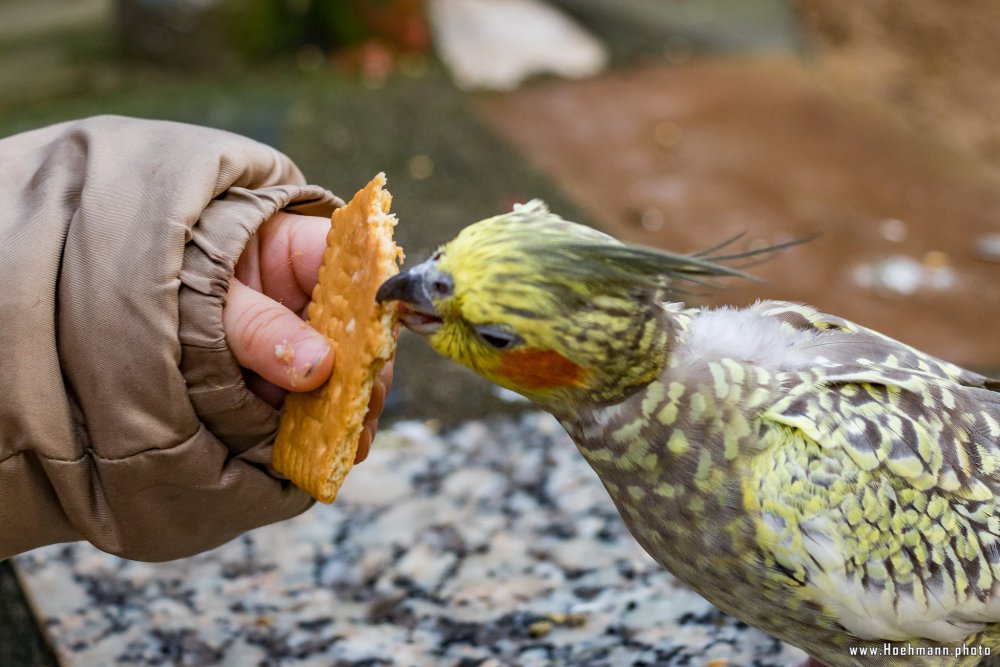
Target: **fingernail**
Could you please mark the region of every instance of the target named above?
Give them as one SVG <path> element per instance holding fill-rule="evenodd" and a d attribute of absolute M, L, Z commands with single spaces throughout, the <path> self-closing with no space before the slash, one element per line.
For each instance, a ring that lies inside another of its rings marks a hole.
<path fill-rule="evenodd" d="M 320 336 L 312 336 L 298 343 L 295 348 L 295 357 L 297 364 L 299 373 L 305 378 L 310 376 L 323 361 L 330 352 L 330 346 L 324 338 Z"/>

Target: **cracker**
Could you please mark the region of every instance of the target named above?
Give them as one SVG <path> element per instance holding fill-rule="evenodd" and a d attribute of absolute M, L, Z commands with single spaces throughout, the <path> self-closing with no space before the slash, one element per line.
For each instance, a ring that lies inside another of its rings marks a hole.
<path fill-rule="evenodd" d="M 394 352 L 396 319 L 393 304 L 380 304 L 374 299 L 378 288 L 386 280 L 397 273 L 404 254 L 392 239 L 396 219 L 389 212 L 391 194 L 383 188 L 387 179 L 381 172 L 345 206 L 334 211 L 318 278 L 307 313 L 307 321 L 329 340 L 336 353 L 330 381 L 312 392 L 288 394 L 272 456 L 273 467 L 320 502 L 331 503 L 353 464 L 370 396 L 376 377 Z"/>

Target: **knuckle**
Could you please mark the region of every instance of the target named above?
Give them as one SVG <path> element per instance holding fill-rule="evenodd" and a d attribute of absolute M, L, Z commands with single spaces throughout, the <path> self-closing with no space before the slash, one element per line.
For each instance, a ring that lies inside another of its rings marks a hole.
<path fill-rule="evenodd" d="M 284 316 L 282 309 L 278 304 L 252 309 L 244 313 L 238 325 L 238 341 L 244 349 L 251 349 L 268 343 L 277 329 L 281 320 Z"/>

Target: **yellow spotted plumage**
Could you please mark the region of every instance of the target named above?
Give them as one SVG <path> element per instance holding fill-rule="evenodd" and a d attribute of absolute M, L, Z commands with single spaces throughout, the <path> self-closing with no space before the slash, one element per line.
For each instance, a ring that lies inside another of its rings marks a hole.
<path fill-rule="evenodd" d="M 977 665 L 983 651 L 1000 652 L 1000 394 L 995 383 L 858 325 L 799 304 L 763 301 L 744 309 L 696 309 L 678 302 L 685 284 L 708 284 L 714 276 L 742 275 L 723 263 L 738 256 L 686 256 L 627 246 L 593 230 L 564 221 L 536 201 L 467 228 L 426 263 L 386 285 L 379 298 L 403 300 L 403 321 L 423 333 L 437 351 L 529 398 L 558 418 L 603 482 L 635 538 L 661 564 L 724 611 L 800 647 L 829 665 Z M 894 651 L 878 663 L 856 654 L 861 646 Z"/>

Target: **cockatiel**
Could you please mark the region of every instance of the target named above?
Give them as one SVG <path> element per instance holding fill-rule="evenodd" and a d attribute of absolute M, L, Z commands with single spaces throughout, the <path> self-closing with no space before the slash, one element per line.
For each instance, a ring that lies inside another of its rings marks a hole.
<path fill-rule="evenodd" d="M 855 324 L 795 303 L 764 301 L 747 308 L 691 309 L 675 301 L 684 283 L 704 284 L 713 276 L 744 275 L 721 262 L 741 256 L 680 255 L 625 245 L 598 231 L 563 220 L 535 201 L 466 228 L 428 260 L 387 281 L 377 294 L 380 301 L 397 300 L 403 324 L 426 337 L 435 350 L 533 401 L 560 421 L 607 489 L 632 534 L 652 557 L 719 608 L 798 647 L 829 665 L 972 665 L 1000 648 L 1000 397 L 994 382 Z"/>

